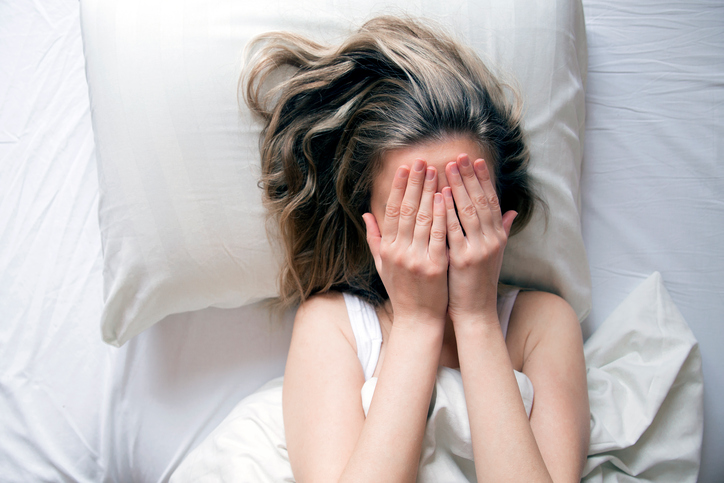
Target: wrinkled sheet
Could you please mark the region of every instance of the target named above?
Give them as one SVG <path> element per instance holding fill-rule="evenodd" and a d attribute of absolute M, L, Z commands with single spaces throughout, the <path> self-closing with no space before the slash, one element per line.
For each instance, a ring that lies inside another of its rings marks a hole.
<path fill-rule="evenodd" d="M 585 344 L 588 386 L 591 409 L 591 440 L 583 481 L 587 483 L 612 483 L 622 481 L 685 483 L 696 481 L 699 469 L 703 424 L 703 379 L 701 371 L 701 357 L 696 340 L 664 287 L 660 274 L 655 273 L 631 294 L 601 326 Z M 248 481 L 261 482 L 294 481 L 286 448 L 282 410 L 282 378 L 277 378 L 241 402 L 221 424 L 183 462 L 171 478 L 171 483 Z M 441 367 L 436 380 L 434 409 L 429 418 L 423 440 L 417 482 L 449 482 L 476 481 L 471 437 L 460 371 Z M 521 393 L 525 395 L 530 389 L 518 378 Z M 366 410 L 372 396 L 359 400 Z"/>
<path fill-rule="evenodd" d="M 724 165 L 724 3 L 719 0 L 662 1 L 658 0 L 584 0 L 589 54 L 589 72 L 586 97 L 586 137 L 581 186 L 583 235 L 591 270 L 593 290 L 593 309 L 583 325 L 584 336 L 589 336 L 645 277 L 659 270 L 672 297 L 699 341 L 706 387 L 704 396 L 705 422 L 700 482 L 718 483 L 724 480 L 724 350 Z"/>

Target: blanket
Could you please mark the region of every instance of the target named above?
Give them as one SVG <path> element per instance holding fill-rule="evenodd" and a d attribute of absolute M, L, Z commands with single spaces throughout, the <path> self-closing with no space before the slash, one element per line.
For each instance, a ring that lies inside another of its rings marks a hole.
<path fill-rule="evenodd" d="M 641 482 L 695 482 L 698 474 L 703 430 L 703 381 L 700 355 L 697 342 L 666 290 L 659 274 L 655 272 L 620 305 L 584 344 L 591 415 L 591 441 L 582 479 L 586 483 Z M 276 378 L 240 402 L 224 421 L 184 460 L 171 477 L 171 483 L 236 481 L 243 482 L 294 482 L 286 450 L 282 411 L 282 378 Z M 468 418 L 460 374 L 455 369 L 441 368 L 437 375 L 434 406 L 426 428 L 418 475 L 418 482 L 458 482 L 476 481 Z M 375 387 L 367 385 L 363 397 L 368 405 Z"/>

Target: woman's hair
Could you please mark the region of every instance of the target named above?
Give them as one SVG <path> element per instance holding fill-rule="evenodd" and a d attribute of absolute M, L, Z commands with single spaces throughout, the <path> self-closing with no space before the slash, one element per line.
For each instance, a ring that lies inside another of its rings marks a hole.
<path fill-rule="evenodd" d="M 260 145 L 262 170 L 261 186 L 269 213 L 277 222 L 286 257 L 280 278 L 280 301 L 285 307 L 331 289 L 356 293 L 377 306 L 388 298 L 367 244 L 362 215 L 370 210 L 370 192 L 385 152 L 422 143 L 447 140 L 451 136 L 468 136 L 490 152 L 502 211 L 518 211 L 511 234 L 519 232 L 530 219 L 537 199 L 526 171 L 529 157 L 520 123 L 520 110 L 506 99 L 506 91 L 471 49 L 464 47 L 439 30 L 410 19 L 381 17 L 370 20 L 338 46 L 328 47 L 291 33 L 269 33 L 256 38 L 252 44 L 257 53 L 249 60 L 239 84 L 248 105 L 264 122 Z"/>

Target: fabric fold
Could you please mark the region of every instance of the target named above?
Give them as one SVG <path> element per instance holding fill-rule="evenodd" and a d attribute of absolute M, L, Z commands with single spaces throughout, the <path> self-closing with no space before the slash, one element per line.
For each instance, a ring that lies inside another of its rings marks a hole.
<path fill-rule="evenodd" d="M 644 482 L 695 482 L 699 471 L 703 426 L 703 381 L 700 355 L 697 342 L 663 285 L 660 274 L 654 273 L 624 301 L 584 345 L 591 412 L 591 433 L 590 448 L 582 479 L 585 483 Z M 282 410 L 282 379 L 278 378 L 242 401 L 222 423 L 185 460 L 170 479 L 172 483 L 188 481 L 250 481 L 261 482 L 294 481 L 286 449 Z M 462 382 L 459 371 L 442 367 L 437 374 L 435 406 L 425 431 L 417 482 L 460 481 L 476 481 L 470 432 Z M 370 404 L 374 391 L 373 383 L 362 396 Z M 522 396 L 526 399 L 526 384 L 519 379 Z"/>

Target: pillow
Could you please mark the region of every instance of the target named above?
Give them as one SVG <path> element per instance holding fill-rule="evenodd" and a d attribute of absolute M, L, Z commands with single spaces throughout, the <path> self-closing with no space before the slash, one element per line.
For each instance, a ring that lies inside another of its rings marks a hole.
<path fill-rule="evenodd" d="M 525 102 L 525 124 L 532 154 L 531 171 L 551 209 L 548 224 L 540 213 L 526 229 L 509 242 L 501 278 L 506 282 L 556 292 L 568 300 L 582 319 L 590 309 L 590 278 L 580 230 L 579 183 L 583 142 L 586 41 L 580 0 L 534 4 L 525 0 L 503 0 L 409 3 L 404 1 L 346 0 L 337 2 L 281 0 L 242 3 L 234 0 L 197 0 L 188 2 L 127 0 L 119 1 L 81 0 L 81 18 L 99 175 L 99 214 L 104 260 L 104 309 L 101 322 L 104 341 L 118 346 L 168 315 L 210 307 L 230 308 L 275 296 L 280 257 L 266 238 L 265 216 L 257 183 L 259 173 L 258 138 L 261 126 L 236 101 L 243 48 L 254 35 L 273 30 L 292 30 L 323 41 L 338 42 L 366 19 L 384 12 L 434 18 L 476 49 L 489 66 L 517 77 Z"/>

